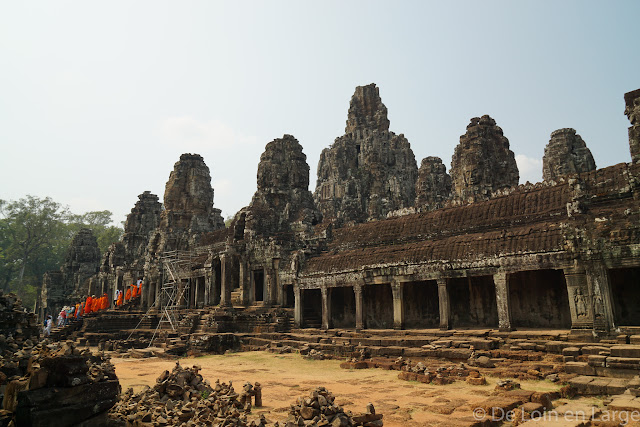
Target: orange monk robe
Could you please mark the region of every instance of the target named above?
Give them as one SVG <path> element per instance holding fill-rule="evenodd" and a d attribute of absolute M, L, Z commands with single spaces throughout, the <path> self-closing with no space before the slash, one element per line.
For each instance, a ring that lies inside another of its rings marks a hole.
<path fill-rule="evenodd" d="M 74 306 L 76 307 L 75 312 L 75 316 L 77 317 L 82 315 L 79 311 L 80 307 L 80 303 L 78 303 Z"/>
<path fill-rule="evenodd" d="M 102 308 L 103 310 L 107 310 L 105 309 L 109 308 L 109 300 L 106 293 L 105 293 L 102 298 L 103 299 Z"/>
<path fill-rule="evenodd" d="M 139 295 L 138 293 L 138 289 L 136 285 L 132 285 L 132 298 L 134 298 L 138 296 Z"/>
<path fill-rule="evenodd" d="M 96 312 L 99 311 L 100 307 L 100 302 L 99 298 L 93 298 L 92 303 L 92 312 Z"/>
<path fill-rule="evenodd" d="M 128 301 L 130 300 L 131 296 L 131 288 L 127 288 L 127 290 L 125 296 L 125 300 Z"/>
<path fill-rule="evenodd" d="M 87 297 L 84 309 L 84 314 L 88 314 L 91 313 L 92 305 L 92 297 L 88 296 L 90 297 Z"/>
<path fill-rule="evenodd" d="M 122 292 L 119 292 L 116 304 L 118 306 L 122 305 L 123 301 L 123 296 Z"/>

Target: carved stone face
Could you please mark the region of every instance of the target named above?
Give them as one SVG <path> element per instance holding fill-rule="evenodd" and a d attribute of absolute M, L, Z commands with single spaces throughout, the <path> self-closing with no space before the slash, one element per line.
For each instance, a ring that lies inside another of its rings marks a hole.
<path fill-rule="evenodd" d="M 640 96 L 639 96 L 632 100 L 632 105 L 627 104 L 625 110 L 625 114 L 633 126 L 640 125 Z"/>

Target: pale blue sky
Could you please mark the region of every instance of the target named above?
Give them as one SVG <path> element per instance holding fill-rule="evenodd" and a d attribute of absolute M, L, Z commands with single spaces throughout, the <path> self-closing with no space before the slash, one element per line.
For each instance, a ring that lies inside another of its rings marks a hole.
<path fill-rule="evenodd" d="M 314 190 L 319 152 L 343 134 L 349 101 L 355 86 L 375 82 L 389 111 L 392 130 L 408 137 L 418 161 L 429 155 L 441 156 L 448 170 L 454 149 L 471 118 L 488 113 L 500 124 L 518 158 L 522 182 L 541 180 L 541 159 L 552 130 L 573 126 L 589 146 L 599 167 L 630 161 L 623 93 L 640 88 L 639 1 L 339 1 L 171 2 L 149 1 L 0 1 L 0 199 L 17 199 L 29 193 L 68 204 L 73 212 L 108 209 L 122 222 L 142 191 L 149 190 L 162 197 L 168 176 L 182 152 L 201 153 L 212 173 L 216 205 L 227 217 L 249 203 L 255 189 L 257 163 L 266 143 L 289 132 L 301 142 L 311 167 L 310 190 Z"/>

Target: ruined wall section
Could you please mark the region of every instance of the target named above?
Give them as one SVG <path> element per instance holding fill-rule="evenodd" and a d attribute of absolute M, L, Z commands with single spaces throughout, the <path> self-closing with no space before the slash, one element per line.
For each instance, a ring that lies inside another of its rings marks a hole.
<path fill-rule="evenodd" d="M 630 151 L 632 162 L 636 163 L 640 161 L 640 89 L 639 89 L 629 92 L 624 95 L 625 103 L 625 112 L 631 124 L 628 130 Z"/>
<path fill-rule="evenodd" d="M 446 201 L 450 199 L 452 186 L 451 177 L 446 171 L 446 167 L 440 158 L 431 156 L 423 159 L 418 172 L 418 178 L 416 184 L 416 196 L 415 207 L 427 210 L 434 210 L 442 207 Z"/>
<path fill-rule="evenodd" d="M 548 181 L 555 180 L 563 176 L 576 173 L 590 172 L 596 169 L 596 165 L 593 157 L 582 138 L 571 128 L 564 128 L 552 132 L 550 140 L 545 149 L 543 160 L 543 180 Z"/>
<path fill-rule="evenodd" d="M 502 130 L 490 116 L 485 115 L 479 118 L 472 118 L 465 134 L 460 137 L 460 142 L 455 149 L 451 165 L 451 174 L 454 196 L 458 200 L 465 202 L 490 199 L 492 192 L 517 186 L 519 181 L 519 173 L 514 154 L 509 148 L 509 141 L 503 134 Z"/>
<path fill-rule="evenodd" d="M 415 198 L 415 184 L 418 172 L 415 157 L 409 142 L 402 134 L 398 135 L 389 131 L 389 121 L 387 117 L 387 110 L 380 98 L 378 88 L 373 84 L 357 87 L 351 101 L 344 135 L 336 139 L 333 145 L 322 151 L 318 166 L 318 178 L 314 198 L 324 220 L 343 222 L 362 222 L 367 220 L 384 218 L 389 212 L 413 206 Z"/>

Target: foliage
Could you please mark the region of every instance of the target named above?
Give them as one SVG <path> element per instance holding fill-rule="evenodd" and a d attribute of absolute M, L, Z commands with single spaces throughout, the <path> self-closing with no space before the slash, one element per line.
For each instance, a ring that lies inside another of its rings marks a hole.
<path fill-rule="evenodd" d="M 47 197 L 43 199 L 29 195 L 17 201 L 0 201 L 0 289 L 7 291 L 15 291 L 22 299 L 25 307 L 32 307 L 40 289 L 43 275 L 47 270 L 57 270 L 63 262 L 74 235 L 83 227 L 90 228 L 96 236 L 102 253 L 113 242 L 119 240 L 122 234 L 122 229 L 111 225 L 112 212 L 106 211 L 87 212 L 81 215 L 72 214 L 67 207 L 60 204 Z"/>

